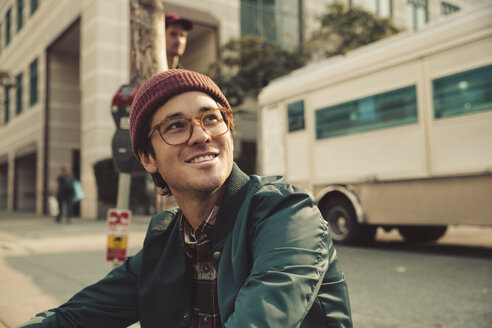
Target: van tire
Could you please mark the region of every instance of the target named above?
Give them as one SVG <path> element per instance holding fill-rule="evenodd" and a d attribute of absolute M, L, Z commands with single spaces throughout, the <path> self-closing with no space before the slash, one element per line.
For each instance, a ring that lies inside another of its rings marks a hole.
<path fill-rule="evenodd" d="M 345 244 L 358 244 L 367 243 L 373 241 L 376 231 L 377 226 L 362 225 L 357 222 L 356 215 L 354 208 L 350 201 L 344 197 L 333 197 L 324 202 L 319 206 L 324 219 L 328 222 L 333 240 L 338 243 Z"/>
<path fill-rule="evenodd" d="M 440 238 L 445 234 L 447 230 L 447 226 L 399 226 L 398 230 L 400 234 L 405 240 L 405 241 L 410 243 L 419 242 L 427 242 L 436 241 Z"/>

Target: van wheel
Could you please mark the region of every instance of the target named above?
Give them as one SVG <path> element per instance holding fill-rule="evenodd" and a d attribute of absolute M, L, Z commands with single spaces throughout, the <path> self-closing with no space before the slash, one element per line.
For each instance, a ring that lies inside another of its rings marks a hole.
<path fill-rule="evenodd" d="M 406 242 L 421 242 L 436 241 L 444 235 L 447 230 L 447 226 L 400 226 L 398 228 L 400 235 L 404 238 Z"/>
<path fill-rule="evenodd" d="M 328 200 L 325 204 L 320 206 L 323 217 L 328 222 L 333 240 L 336 242 L 346 244 L 357 244 L 371 242 L 374 238 L 376 231 L 376 226 L 364 225 L 360 225 L 357 221 L 355 211 L 350 201 L 342 197 L 337 197 Z"/>

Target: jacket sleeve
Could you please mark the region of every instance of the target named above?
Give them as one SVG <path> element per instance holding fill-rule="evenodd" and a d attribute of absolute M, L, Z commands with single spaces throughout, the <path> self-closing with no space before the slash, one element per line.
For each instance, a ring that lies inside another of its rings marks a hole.
<path fill-rule="evenodd" d="M 137 253 L 134 257 L 127 258 L 123 264 L 113 270 L 104 278 L 96 283 L 85 288 L 73 296 L 69 301 L 57 308 L 46 311 L 38 314 L 27 322 L 19 326 L 19 328 L 60 327 L 125 327 L 137 321 L 138 321 L 137 306 L 137 269 L 139 265 L 141 253 Z"/>
<path fill-rule="evenodd" d="M 352 327 L 347 287 L 344 276 L 339 266 L 326 223 L 322 217 L 312 197 L 292 186 L 280 188 L 274 184 L 261 189 L 252 199 L 250 208 L 248 225 L 250 249 L 251 271 L 238 293 L 233 312 L 224 323 L 226 327 L 318 327 Z M 337 287 L 327 289 L 330 284 Z"/>

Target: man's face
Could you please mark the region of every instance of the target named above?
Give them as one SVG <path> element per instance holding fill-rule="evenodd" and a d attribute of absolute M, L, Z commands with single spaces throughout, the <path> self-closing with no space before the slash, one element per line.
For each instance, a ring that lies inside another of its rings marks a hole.
<path fill-rule="evenodd" d="M 230 174 L 233 163 L 233 143 L 232 136 L 230 131 L 220 136 L 211 137 L 202 129 L 198 123 L 194 121 L 191 137 L 187 142 L 181 145 L 169 145 L 163 141 L 158 133 L 153 133 L 150 139 L 155 153 L 155 159 L 150 156 L 144 159 L 141 155 L 142 162 L 149 173 L 160 173 L 169 186 L 170 190 L 174 194 L 185 192 L 211 192 L 219 189 L 224 183 Z M 217 108 L 217 103 L 209 96 L 203 92 L 191 91 L 174 96 L 157 110 L 152 119 L 151 124 L 152 128 L 167 118 L 178 115 L 188 117 L 195 117 L 212 108 Z"/>
<path fill-rule="evenodd" d="M 187 41 L 187 37 L 188 31 L 184 30 L 181 24 L 177 23 L 173 24 L 167 26 L 166 31 L 166 51 L 168 57 L 180 56 L 181 57 L 184 53 L 186 46 Z"/>

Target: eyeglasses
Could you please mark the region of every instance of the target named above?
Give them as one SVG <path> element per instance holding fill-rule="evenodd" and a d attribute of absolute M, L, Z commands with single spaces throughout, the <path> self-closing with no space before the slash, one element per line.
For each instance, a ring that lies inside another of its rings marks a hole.
<path fill-rule="evenodd" d="M 213 137 L 222 135 L 226 133 L 230 130 L 230 123 L 232 116 L 230 109 L 213 108 L 198 116 L 192 117 L 191 118 L 182 116 L 167 118 L 152 128 L 148 136 L 150 138 L 155 131 L 157 131 L 164 142 L 170 145 L 180 145 L 186 143 L 191 137 L 193 130 L 193 123 L 196 119 L 200 125 L 200 126 L 208 135 Z"/>

